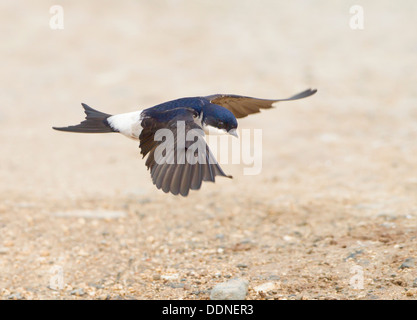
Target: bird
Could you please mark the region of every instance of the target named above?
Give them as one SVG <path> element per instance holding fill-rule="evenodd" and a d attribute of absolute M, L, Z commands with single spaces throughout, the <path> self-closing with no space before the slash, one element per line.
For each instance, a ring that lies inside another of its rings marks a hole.
<path fill-rule="evenodd" d="M 200 190 L 203 181 L 215 182 L 216 176 L 232 178 L 223 171 L 213 155 L 204 139 L 206 133 L 214 128 L 217 132 L 224 133 L 237 137 L 238 119 L 257 113 L 264 109 L 271 109 L 276 102 L 292 101 L 308 97 L 316 93 L 318 89 L 308 89 L 285 99 L 262 99 L 232 94 L 216 94 L 207 96 L 187 97 L 169 101 L 141 110 L 113 115 L 98 111 L 83 103 L 82 106 L 86 115 L 85 120 L 79 124 L 65 127 L 51 127 L 59 131 L 81 133 L 119 133 L 129 138 L 139 141 L 140 152 L 144 159 L 147 155 L 145 164 L 151 175 L 153 184 L 164 192 L 186 197 L 190 190 Z M 172 133 L 171 138 L 169 135 L 161 136 L 159 132 Z M 192 132 L 192 140 L 183 138 Z M 182 139 L 178 139 L 181 133 L 182 128 Z"/>

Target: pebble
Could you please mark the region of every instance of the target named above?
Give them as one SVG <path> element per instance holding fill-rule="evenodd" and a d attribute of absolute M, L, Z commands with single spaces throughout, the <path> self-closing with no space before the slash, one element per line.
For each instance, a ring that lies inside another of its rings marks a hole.
<path fill-rule="evenodd" d="M 168 286 L 175 289 L 180 288 L 184 288 L 185 286 L 185 284 L 183 283 L 168 283 L 167 286 Z"/>
<path fill-rule="evenodd" d="M 356 250 L 356 251 L 349 254 L 344 260 L 345 261 L 346 261 L 350 259 L 356 259 L 356 256 L 362 254 L 363 252 L 363 250 Z"/>
<path fill-rule="evenodd" d="M 78 288 L 80 289 L 75 289 L 70 292 L 71 296 L 72 295 L 82 296 L 86 294 L 82 288 Z"/>
<path fill-rule="evenodd" d="M 406 296 L 414 296 L 416 293 L 416 291 L 411 290 L 406 292 Z"/>
<path fill-rule="evenodd" d="M 241 279 L 234 279 L 218 284 L 211 290 L 210 297 L 211 300 L 244 300 L 247 294 L 248 290 L 248 281 Z"/>
<path fill-rule="evenodd" d="M 178 280 L 179 278 L 179 274 L 173 274 L 169 275 L 161 275 L 161 277 L 160 278 L 164 280 Z"/>
<path fill-rule="evenodd" d="M 92 282 L 88 283 L 89 286 L 97 289 L 102 289 L 105 287 L 101 285 L 96 283 L 90 283 Z"/>
<path fill-rule="evenodd" d="M 399 268 L 402 269 L 407 268 L 411 268 L 415 266 L 415 263 L 413 258 L 408 258 L 404 260 L 404 261 Z"/>
<path fill-rule="evenodd" d="M 288 235 L 284 235 L 283 238 L 284 241 L 288 242 L 292 242 L 294 239 L 294 238 Z"/>
<path fill-rule="evenodd" d="M 42 257 L 46 257 L 50 255 L 50 252 L 46 250 L 42 250 L 40 253 L 41 258 Z"/>
<path fill-rule="evenodd" d="M 256 293 L 260 293 L 261 292 L 266 293 L 275 290 L 279 287 L 279 283 L 273 282 L 267 282 L 253 288 Z"/>
<path fill-rule="evenodd" d="M 19 293 L 14 293 L 16 294 L 12 294 L 8 296 L 8 299 L 13 300 L 22 300 L 23 298 L 23 296 Z"/>
<path fill-rule="evenodd" d="M 4 241 L 4 247 L 13 247 L 14 245 L 15 244 L 11 241 Z"/>

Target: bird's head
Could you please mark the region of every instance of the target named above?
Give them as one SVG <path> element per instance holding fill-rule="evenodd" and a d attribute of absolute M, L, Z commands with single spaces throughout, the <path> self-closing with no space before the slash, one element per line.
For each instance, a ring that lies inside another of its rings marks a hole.
<path fill-rule="evenodd" d="M 211 104 L 209 108 L 203 112 L 203 116 L 202 121 L 205 126 L 212 127 L 214 128 L 230 134 L 236 137 L 238 137 L 236 129 L 238 125 L 237 120 L 233 113 L 226 109 L 220 106 Z"/>

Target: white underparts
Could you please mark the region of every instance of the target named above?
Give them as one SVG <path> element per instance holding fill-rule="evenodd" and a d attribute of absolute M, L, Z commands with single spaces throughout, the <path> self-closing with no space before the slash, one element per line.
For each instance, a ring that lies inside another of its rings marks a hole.
<path fill-rule="evenodd" d="M 140 117 L 142 111 L 137 111 L 115 115 L 108 118 L 107 120 L 112 129 L 130 138 L 137 140 L 142 130 L 141 121 Z"/>
<path fill-rule="evenodd" d="M 213 126 L 208 125 L 204 125 L 203 128 L 204 131 L 206 135 L 222 135 L 227 134 L 227 131 L 224 129 L 220 129 Z"/>
<path fill-rule="evenodd" d="M 142 110 L 138 111 L 120 114 L 115 115 L 107 118 L 107 120 L 112 129 L 128 137 L 133 139 L 138 140 L 142 130 L 141 121 L 141 116 Z M 225 129 L 219 129 L 215 127 L 209 125 L 205 125 L 201 120 L 202 117 L 198 117 L 194 119 L 196 123 L 203 128 L 205 134 L 214 135 L 223 135 L 228 133 Z"/>

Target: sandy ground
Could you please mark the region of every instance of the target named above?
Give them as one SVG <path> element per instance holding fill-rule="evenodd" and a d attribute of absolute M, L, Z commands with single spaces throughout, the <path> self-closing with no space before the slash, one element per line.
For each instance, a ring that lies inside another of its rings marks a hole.
<path fill-rule="evenodd" d="M 213 285 L 238 277 L 249 281 L 248 299 L 415 299 L 417 295 L 417 88 L 416 1 L 357 1 L 364 9 L 364 30 L 352 30 L 349 26 L 351 1 L 250 1 L 177 1 L 35 1 L 1 1 L 0 151 L 0 299 L 208 299 Z M 244 165 L 222 165 L 235 179 L 221 179 L 184 198 L 163 194 L 153 186 L 136 143 L 118 135 L 87 135 L 65 134 L 51 130 L 51 126 L 74 124 L 82 119 L 81 101 L 108 113 L 129 112 L 183 96 L 230 93 L 269 98 L 283 98 L 310 87 L 318 88 L 318 94 L 306 100 L 279 104 L 276 109 L 240 120 L 240 128 L 263 130 L 262 172 L 254 176 L 243 175 Z M 63 5 L 64 30 L 52 30 L 49 26 L 52 5 Z M 258 293 L 255 287 L 269 282 L 269 291 Z"/>

